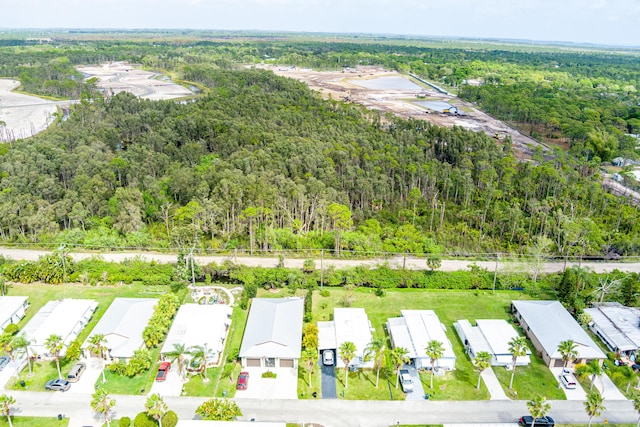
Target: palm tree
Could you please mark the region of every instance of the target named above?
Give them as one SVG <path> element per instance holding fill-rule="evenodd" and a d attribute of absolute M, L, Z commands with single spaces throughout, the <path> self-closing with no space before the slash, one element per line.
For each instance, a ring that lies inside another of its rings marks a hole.
<path fill-rule="evenodd" d="M 181 377 L 185 380 L 185 355 L 189 355 L 190 353 L 183 343 L 173 343 L 173 350 L 166 353 L 164 355 L 169 358 L 172 363 L 177 361 L 178 372 Z"/>
<path fill-rule="evenodd" d="M 347 341 L 341 344 L 339 348 L 339 353 L 342 360 L 345 366 L 345 389 L 348 388 L 348 372 L 350 364 L 354 357 L 357 350 L 356 346 L 353 342 Z"/>
<path fill-rule="evenodd" d="M 390 355 L 391 361 L 395 369 L 396 373 L 396 383 L 395 387 L 398 388 L 399 382 L 399 376 L 400 370 L 404 364 L 410 362 L 409 352 L 406 348 L 402 347 L 396 347 L 391 351 Z"/>
<path fill-rule="evenodd" d="M 368 344 L 365 350 L 364 359 L 365 361 L 372 360 L 374 361 L 374 367 L 376 370 L 376 388 L 378 388 L 379 380 L 379 373 L 381 368 L 384 364 L 385 358 L 386 344 L 384 340 L 379 338 L 374 338 L 374 340 Z"/>
<path fill-rule="evenodd" d="M 550 404 L 546 402 L 546 398 L 538 395 L 539 396 L 534 397 L 531 401 L 527 402 L 527 406 L 530 413 L 533 418 L 532 422 L 531 427 L 534 427 L 536 419 L 544 417 L 550 409 Z"/>
<path fill-rule="evenodd" d="M 193 346 L 189 349 L 189 353 L 192 357 L 192 363 L 198 365 L 198 370 L 203 376 L 203 382 L 208 382 L 209 380 L 207 374 L 207 363 L 208 359 L 212 358 L 214 354 L 212 350 L 208 348 L 206 344 L 202 346 L 197 345 Z"/>
<path fill-rule="evenodd" d="M 101 365 L 102 383 L 106 382 L 104 370 L 104 360 L 106 353 L 107 355 L 108 348 L 106 347 L 107 341 L 104 334 L 94 334 L 88 339 L 89 344 L 88 349 L 90 353 L 93 353 L 99 356 L 101 360 Z"/>
<path fill-rule="evenodd" d="M 634 409 L 638 412 L 639 416 L 637 423 L 637 427 L 640 427 L 640 394 L 634 394 L 633 399 L 633 403 Z"/>
<path fill-rule="evenodd" d="M 146 414 L 157 421 L 158 421 L 159 427 L 162 427 L 162 416 L 167 412 L 168 408 L 166 404 L 163 399 L 159 393 L 155 393 L 148 397 L 145 404 Z"/>
<path fill-rule="evenodd" d="M 309 348 L 304 350 L 302 354 L 302 359 L 305 366 L 308 372 L 309 376 L 309 388 L 313 387 L 312 386 L 312 379 L 313 369 L 318 359 L 318 350 L 314 348 Z"/>
<path fill-rule="evenodd" d="M 2 415 L 6 416 L 8 421 L 9 427 L 13 427 L 10 412 L 11 410 L 10 405 L 14 404 L 16 403 L 15 399 L 11 396 L 6 394 L 0 396 L 0 407 Z"/>
<path fill-rule="evenodd" d="M 600 416 L 605 409 L 606 409 L 603 404 L 604 399 L 597 390 L 593 391 L 589 391 L 586 396 L 587 398 L 584 403 L 585 409 L 589 417 L 588 427 L 590 427 L 592 422 L 593 417 Z"/>
<path fill-rule="evenodd" d="M 107 427 L 110 427 L 110 412 L 111 408 L 115 406 L 116 401 L 110 397 L 105 389 L 99 388 L 92 396 L 91 404 L 91 408 L 98 413 L 104 416 Z"/>
<path fill-rule="evenodd" d="M 435 340 L 430 340 L 425 350 L 426 354 L 430 359 L 431 369 L 430 388 L 433 389 L 433 378 L 435 369 L 435 365 L 438 360 L 444 355 L 444 348 L 443 344 L 439 341 Z"/>
<path fill-rule="evenodd" d="M 62 379 L 62 375 L 61 373 L 59 360 L 60 352 L 64 348 L 64 343 L 61 336 L 53 334 L 47 338 L 45 342 L 45 346 L 49 352 L 54 358 L 56 362 L 57 369 L 59 377 L 59 379 Z"/>
<path fill-rule="evenodd" d="M 561 355 L 565 363 L 564 366 L 565 369 L 567 367 L 569 362 L 573 360 L 578 356 L 577 345 L 573 340 L 566 340 L 561 342 L 560 342 L 557 348 L 558 351 Z"/>
<path fill-rule="evenodd" d="M 517 336 L 512 338 L 509 342 L 509 351 L 512 355 L 512 374 L 510 380 L 509 389 L 512 389 L 513 383 L 514 378 L 516 369 L 517 359 L 519 357 L 526 356 L 528 349 L 525 337 L 521 336 Z"/>
<path fill-rule="evenodd" d="M 590 390 L 592 390 L 594 384 L 597 377 L 601 377 L 601 376 L 604 372 L 603 368 L 602 367 L 597 359 L 594 359 L 587 363 L 588 372 L 591 374 L 591 383 Z"/>
<path fill-rule="evenodd" d="M 479 373 L 477 385 L 477 389 L 479 390 L 480 386 L 482 372 L 491 366 L 491 361 L 492 357 L 489 353 L 484 351 L 479 351 L 476 355 L 473 361 L 474 366 L 475 366 Z"/>
<path fill-rule="evenodd" d="M 26 337 L 24 333 L 13 338 L 12 344 L 14 348 L 18 350 L 24 351 L 28 363 L 29 371 L 29 376 L 33 375 L 31 359 L 29 352 L 29 346 L 31 343 Z"/>

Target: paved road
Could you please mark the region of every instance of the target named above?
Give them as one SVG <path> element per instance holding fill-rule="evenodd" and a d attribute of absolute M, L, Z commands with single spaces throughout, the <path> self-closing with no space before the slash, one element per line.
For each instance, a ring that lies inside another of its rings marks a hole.
<path fill-rule="evenodd" d="M 427 269 L 425 260 L 411 257 L 394 256 L 387 258 L 377 258 L 362 260 L 346 260 L 329 258 L 325 257 L 322 261 L 324 269 L 332 266 L 336 268 L 342 268 L 362 265 L 372 267 L 385 263 L 393 268 L 402 268 L 418 270 Z M 147 261 L 155 261 L 161 263 L 176 263 L 177 254 L 146 252 L 76 252 L 70 253 L 74 260 L 80 260 L 98 256 L 106 261 L 120 262 L 137 257 Z M 215 263 L 220 264 L 229 260 L 239 264 L 255 267 L 276 267 L 279 262 L 278 258 L 272 257 L 235 257 L 231 255 L 225 256 L 195 256 L 196 261 L 201 264 Z M 623 271 L 640 273 L 640 262 L 619 263 L 613 262 L 567 262 L 566 268 L 580 265 L 599 273 L 610 272 L 616 269 Z M 439 271 L 453 271 L 466 270 L 472 264 L 491 271 L 495 269 L 496 261 L 443 260 Z M 8 248 L 0 248 L 0 255 L 13 260 L 37 260 L 39 256 L 47 255 L 50 251 Z M 564 271 L 565 262 L 548 262 L 543 265 L 542 271 L 548 273 Z M 304 259 L 292 259 L 284 259 L 285 268 L 303 268 Z M 504 268 L 510 269 L 517 263 L 511 262 L 500 262 L 498 266 L 500 270 Z M 320 259 L 316 259 L 316 268 L 320 267 Z"/>
<path fill-rule="evenodd" d="M 407 424 L 442 423 L 512 423 L 527 412 L 525 401 L 444 401 L 350 401 L 334 399 L 322 400 L 285 400 L 243 399 L 238 401 L 243 413 L 242 419 L 254 418 L 260 421 L 316 422 L 328 427 L 360 426 L 377 427 L 387 427 L 398 422 Z M 89 403 L 91 399 L 89 395 L 58 393 L 12 392 L 17 402 L 12 413 L 25 416 L 55 416 L 61 412 L 68 417 L 85 419 L 93 416 Z M 586 423 L 587 419 L 582 401 L 551 401 L 550 415 L 560 423 Z M 606 410 L 603 415 L 612 423 L 636 423 L 637 415 L 629 401 L 605 401 Z M 196 407 L 206 398 L 178 397 L 166 397 L 165 401 L 170 409 L 174 410 L 181 419 L 193 419 Z M 145 396 L 116 396 L 115 417 L 134 416 L 144 408 Z"/>

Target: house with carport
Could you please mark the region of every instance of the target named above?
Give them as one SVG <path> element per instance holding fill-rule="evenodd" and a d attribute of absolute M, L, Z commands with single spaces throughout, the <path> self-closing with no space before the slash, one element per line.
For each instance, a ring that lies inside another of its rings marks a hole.
<path fill-rule="evenodd" d="M 638 352 L 640 348 L 640 308 L 634 307 L 627 307 L 615 302 L 598 304 L 594 307 L 583 310 L 592 317 L 589 323 L 590 330 L 598 336 L 607 346 L 611 351 L 634 362 L 637 360 Z"/>
<path fill-rule="evenodd" d="M 388 319 L 386 326 L 390 336 L 393 348 L 401 347 L 407 349 L 409 357 L 416 369 L 431 369 L 430 357 L 425 353 L 430 341 L 438 341 L 442 344 L 444 351 L 443 356 L 435 362 L 435 369 L 451 370 L 455 369 L 456 357 L 449 339 L 447 338 L 444 325 L 440 321 L 434 310 L 401 310 L 401 317 Z"/>
<path fill-rule="evenodd" d="M 562 341 L 572 340 L 576 345 L 577 356 L 574 362 L 585 364 L 593 360 L 603 361 L 606 356 L 584 330 L 559 301 L 548 301 L 521 300 L 512 302 L 512 311 L 516 321 L 522 329 L 524 334 L 529 338 L 547 366 L 552 367 L 563 367 L 565 362 L 557 348 Z"/>
<path fill-rule="evenodd" d="M 454 323 L 454 327 L 469 357 L 473 360 L 479 352 L 488 352 L 491 356 L 491 365 L 496 366 L 505 366 L 510 367 L 513 363 L 513 355 L 509 350 L 511 340 L 519 336 L 514 327 L 505 320 L 501 319 L 477 319 L 475 327 L 465 318 Z M 516 364 L 518 366 L 529 365 L 531 352 L 528 349 L 526 355 L 517 357 Z"/>
<path fill-rule="evenodd" d="M 304 302 L 302 298 L 293 297 L 281 299 L 261 298 L 253 298 L 239 354 L 243 367 L 282 368 L 297 368 L 301 353 L 302 331 Z"/>
<path fill-rule="evenodd" d="M 105 355 L 105 359 L 125 361 L 133 357 L 135 351 L 144 347 L 143 332 L 147 326 L 157 304 L 158 298 L 115 298 L 83 344 L 82 349 L 85 356 L 89 356 L 90 341 L 92 336 L 102 334 L 105 338 L 107 351 Z"/>
<path fill-rule="evenodd" d="M 353 342 L 356 348 L 355 356 L 350 362 L 350 369 L 373 368 L 373 360 L 365 361 L 365 353 L 367 348 L 373 339 L 372 332 L 373 329 L 364 308 L 334 308 L 333 321 L 325 321 L 317 322 L 319 334 L 318 332 L 319 351 L 321 355 L 326 350 L 334 351 L 335 358 L 335 365 L 342 368 L 345 366 L 340 356 L 340 347 L 345 342 Z"/>
<path fill-rule="evenodd" d="M 61 357 L 65 355 L 67 347 L 71 342 L 75 340 L 91 319 L 98 306 L 97 301 L 86 299 L 61 299 L 47 302 L 29 321 L 23 329 L 26 339 L 30 342 L 29 349 L 30 354 L 34 355 L 38 358 L 53 358 L 46 346 L 47 339 L 52 335 L 59 335 L 62 339 L 63 347 L 59 354 Z"/>
<path fill-rule="evenodd" d="M 6 327 L 11 324 L 16 324 L 25 316 L 28 305 L 28 297 L 24 296 L 0 296 L 0 333 L 3 332 Z"/>

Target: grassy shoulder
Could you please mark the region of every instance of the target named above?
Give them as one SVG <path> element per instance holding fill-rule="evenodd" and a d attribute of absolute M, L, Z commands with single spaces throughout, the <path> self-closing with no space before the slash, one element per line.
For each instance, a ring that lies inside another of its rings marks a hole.
<path fill-rule="evenodd" d="M 19 417 L 11 416 L 12 425 L 15 427 L 40 427 L 44 426 L 53 427 L 64 427 L 68 426 L 70 421 L 69 418 L 63 418 L 61 421 L 56 418 L 36 417 L 27 417 L 17 416 Z M 9 425 L 6 416 L 0 416 L 0 427 L 8 427 Z"/>

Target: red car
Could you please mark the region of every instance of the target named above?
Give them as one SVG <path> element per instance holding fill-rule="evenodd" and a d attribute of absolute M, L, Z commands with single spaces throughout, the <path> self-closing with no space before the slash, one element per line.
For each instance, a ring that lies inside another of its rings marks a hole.
<path fill-rule="evenodd" d="M 171 366 L 171 362 L 162 362 L 159 367 L 155 380 L 156 381 L 165 381 L 166 379 Z"/>
<path fill-rule="evenodd" d="M 248 388 L 249 373 L 244 371 L 239 374 L 237 381 L 237 387 L 235 387 L 239 390 L 244 390 Z"/>

